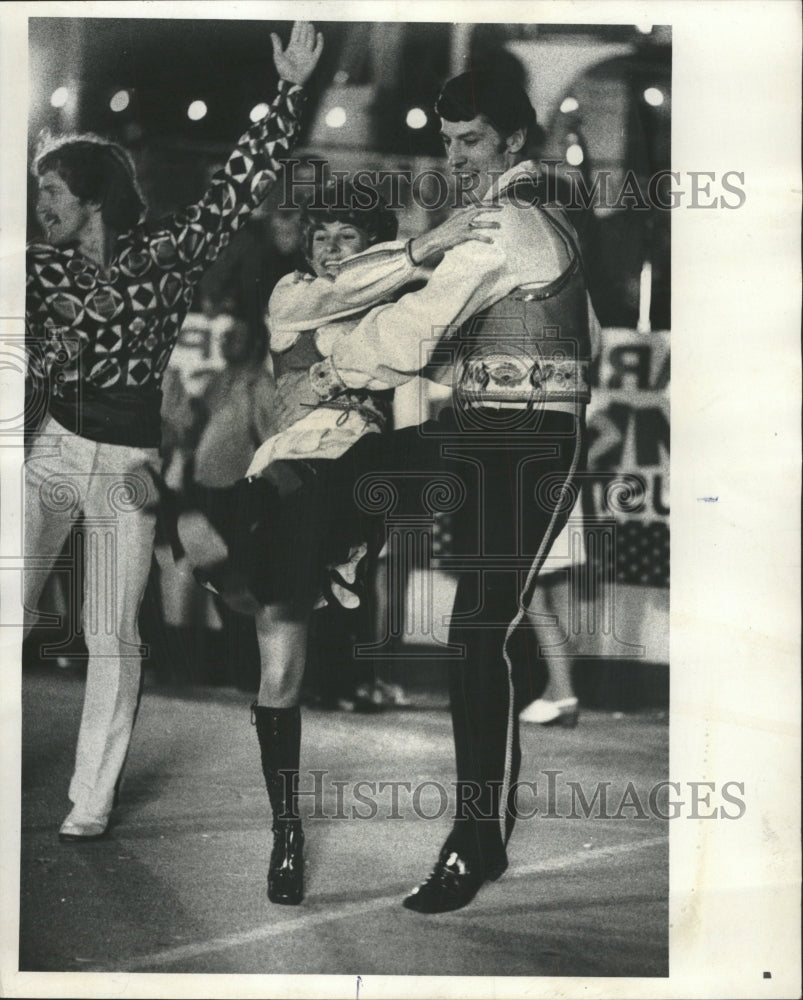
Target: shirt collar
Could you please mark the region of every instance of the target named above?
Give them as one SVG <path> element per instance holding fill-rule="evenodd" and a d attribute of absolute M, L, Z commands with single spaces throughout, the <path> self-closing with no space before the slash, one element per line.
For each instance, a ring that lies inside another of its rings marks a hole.
<path fill-rule="evenodd" d="M 538 164 L 533 160 L 524 160 L 515 165 L 499 177 L 486 194 L 483 199 L 485 201 L 492 201 L 495 195 L 496 196 L 514 183 L 519 179 L 526 176 L 529 177 L 538 176 L 539 172 Z"/>

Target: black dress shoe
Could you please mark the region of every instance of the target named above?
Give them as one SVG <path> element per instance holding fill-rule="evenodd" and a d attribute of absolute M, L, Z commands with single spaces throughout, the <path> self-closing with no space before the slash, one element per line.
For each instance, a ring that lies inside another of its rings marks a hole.
<path fill-rule="evenodd" d="M 402 901 L 406 908 L 422 913 L 434 913 L 447 912 L 459 909 L 470 903 L 486 880 L 496 880 L 502 875 L 508 864 L 506 857 L 489 866 L 484 864 L 474 851 L 461 854 L 445 846 L 433 870 L 426 880 Z"/>
<path fill-rule="evenodd" d="M 273 828 L 274 840 L 268 871 L 268 899 L 274 903 L 288 905 L 297 905 L 303 900 L 303 853 L 304 837 L 300 820 L 279 820 Z"/>

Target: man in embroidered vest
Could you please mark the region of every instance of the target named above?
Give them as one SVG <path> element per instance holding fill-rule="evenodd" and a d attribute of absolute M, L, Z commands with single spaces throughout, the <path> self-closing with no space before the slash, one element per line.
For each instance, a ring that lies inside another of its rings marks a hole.
<path fill-rule="evenodd" d="M 383 389 L 398 386 L 419 373 L 453 385 L 452 406 L 424 425 L 395 432 L 386 439 L 360 441 L 345 459 L 353 467 L 397 481 L 400 470 L 413 483 L 414 471 L 443 477 L 458 496 L 453 519 L 453 556 L 445 563 L 457 573 L 458 583 L 449 640 L 457 650 L 450 668 L 450 699 L 456 750 L 458 806 L 455 822 L 430 876 L 404 900 L 405 907 L 425 913 L 452 910 L 468 904 L 485 881 L 498 878 L 508 865 L 506 847 L 514 821 L 520 755 L 512 660 L 526 653 L 527 626 L 518 630 L 533 593 L 536 577 L 573 504 L 572 479 L 582 462 L 585 405 L 589 399 L 588 366 L 597 325 L 587 292 L 575 233 L 561 207 L 540 204 L 537 165 L 526 158 L 528 135 L 536 116 L 526 95 L 517 84 L 488 72 L 471 72 L 447 82 L 436 105 L 448 161 L 459 192 L 471 201 L 502 206 L 492 217 L 497 226 L 482 239 L 461 243 L 446 252 L 424 288 L 376 309 L 334 344 L 330 357 L 311 368 L 311 382 L 323 401 L 352 388 Z"/>
<path fill-rule="evenodd" d="M 32 167 L 39 184 L 37 211 L 47 240 L 28 248 L 26 318 L 31 378 L 50 412 L 34 436 L 25 473 L 25 610 L 32 617 L 45 579 L 79 515 L 84 517 L 84 629 L 89 655 L 83 711 L 69 796 L 74 807 L 60 829 L 61 841 L 86 841 L 105 835 L 139 700 L 141 654 L 137 618 L 150 567 L 155 524 L 153 478 L 147 473 L 158 461 L 162 377 L 199 279 L 271 187 L 296 138 L 304 94 L 302 88 L 318 61 L 324 41 L 311 25 L 297 23 L 285 50 L 272 34 L 274 60 L 281 82 L 269 113 L 246 132 L 202 199 L 149 231 L 142 222 L 143 206 L 130 156 L 120 146 L 92 135 L 68 137 L 42 151 Z"/>

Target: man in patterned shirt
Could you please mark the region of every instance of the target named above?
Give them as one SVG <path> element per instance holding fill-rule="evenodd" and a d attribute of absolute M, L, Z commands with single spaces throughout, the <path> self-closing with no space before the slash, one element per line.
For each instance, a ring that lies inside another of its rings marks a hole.
<path fill-rule="evenodd" d="M 32 617 L 43 584 L 80 513 L 84 518 L 84 557 L 84 632 L 89 654 L 85 699 L 69 796 L 74 806 L 59 831 L 61 841 L 84 841 L 105 835 L 135 716 L 140 682 L 141 652 L 137 618 L 150 566 L 154 533 L 153 482 L 147 470 L 157 465 L 160 431 L 161 380 L 199 279 L 271 186 L 297 135 L 304 84 L 314 70 L 324 43 L 312 25 L 297 23 L 285 50 L 272 34 L 274 60 L 281 82 L 269 114 L 246 132 L 202 199 L 149 233 L 142 222 L 143 204 L 129 154 L 117 145 L 94 136 L 70 137 L 38 155 L 33 167 L 39 186 L 37 212 L 48 241 L 28 247 L 26 316 L 30 374 L 37 391 L 48 393 L 49 416 L 34 438 L 26 465 L 25 528 L 25 609 Z"/>

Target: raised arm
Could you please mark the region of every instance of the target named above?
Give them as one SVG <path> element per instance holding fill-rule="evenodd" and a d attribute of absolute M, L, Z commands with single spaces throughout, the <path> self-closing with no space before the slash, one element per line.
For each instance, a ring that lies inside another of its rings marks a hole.
<path fill-rule="evenodd" d="M 217 257 L 254 208 L 265 198 L 276 179 L 283 161 L 287 159 L 297 136 L 304 97 L 302 87 L 314 69 L 323 47 L 323 37 L 310 25 L 295 23 L 287 47 L 283 50 L 277 35 L 271 35 L 275 65 L 280 76 L 278 91 L 267 114 L 244 133 L 223 168 L 215 174 L 208 190 L 200 200 L 172 218 L 165 227 L 179 240 L 179 255 L 189 268 L 199 265 L 204 268 Z"/>

